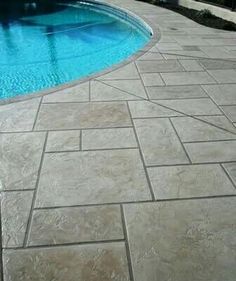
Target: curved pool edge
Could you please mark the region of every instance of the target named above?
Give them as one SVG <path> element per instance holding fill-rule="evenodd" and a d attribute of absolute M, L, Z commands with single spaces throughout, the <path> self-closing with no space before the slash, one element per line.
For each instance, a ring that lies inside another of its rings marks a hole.
<path fill-rule="evenodd" d="M 145 26 L 149 26 L 152 31 L 152 36 L 147 44 L 141 49 L 128 58 L 121 62 L 96 73 L 87 76 L 83 78 L 81 78 L 53 87 L 19 96 L 16 96 L 8 99 L 0 100 L 0 105 L 4 105 L 19 102 L 42 97 L 46 95 L 52 94 L 68 89 L 89 81 L 114 71 L 123 67 L 135 61 L 142 56 L 147 52 L 160 40 L 161 36 L 161 32 L 159 28 L 146 18 L 144 16 L 138 15 L 131 10 L 123 8 L 113 4 L 111 4 L 105 1 L 88 0 L 88 1 L 84 0 L 84 2 L 91 2 L 100 4 L 104 4 L 111 7 L 125 12 L 130 16 L 140 20 Z"/>

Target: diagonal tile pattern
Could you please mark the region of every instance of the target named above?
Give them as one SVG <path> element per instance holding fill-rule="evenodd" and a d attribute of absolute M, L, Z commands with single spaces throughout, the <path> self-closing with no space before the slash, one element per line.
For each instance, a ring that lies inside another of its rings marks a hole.
<path fill-rule="evenodd" d="M 0 174 L 3 262 L 3 281 L 53 281 L 171 281 L 235 281 L 236 255 L 235 245 L 236 185 L 236 129 L 235 125 L 236 87 L 236 63 L 235 34 L 204 27 L 174 12 L 139 1 L 106 0 L 111 3 L 132 11 L 148 21 L 156 34 L 161 33 L 160 41 L 154 39 L 150 46 L 138 53 L 139 57 L 127 64 L 80 84 L 40 97 L 0 106 Z"/>

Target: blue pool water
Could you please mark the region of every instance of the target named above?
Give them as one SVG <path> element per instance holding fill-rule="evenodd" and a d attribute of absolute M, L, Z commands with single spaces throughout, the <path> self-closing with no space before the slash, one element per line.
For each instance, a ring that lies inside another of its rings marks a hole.
<path fill-rule="evenodd" d="M 8 24 L 0 24 L 0 98 L 3 99 L 26 94 L 45 89 L 87 76 L 102 70 L 127 58 L 140 49 L 150 40 L 150 33 L 143 31 L 136 26 L 116 16 L 100 10 L 96 5 L 77 4 L 75 5 L 68 5 L 53 13 L 19 18 L 15 20 L 11 20 Z"/>

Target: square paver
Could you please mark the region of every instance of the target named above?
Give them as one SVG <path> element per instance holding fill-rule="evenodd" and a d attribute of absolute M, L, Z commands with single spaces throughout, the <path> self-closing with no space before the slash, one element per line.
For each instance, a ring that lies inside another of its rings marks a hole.
<path fill-rule="evenodd" d="M 235 235 L 236 227 L 235 220 L 231 220 L 236 217 L 236 197 L 232 198 L 226 198 L 178 201 L 126 205 L 124 209 L 131 255 L 131 259 L 133 268 L 135 281 L 160 281 L 164 280 L 185 281 L 193 280 L 204 281 L 208 280 L 221 281 L 234 281 L 236 274 L 235 262 L 236 258 L 235 245 Z"/>
<path fill-rule="evenodd" d="M 161 73 L 161 75 L 166 85 L 185 85 L 204 84 L 214 84 L 217 82 L 206 72 L 173 72 L 171 73 Z"/>
<path fill-rule="evenodd" d="M 36 202 L 36 207 L 65 206 L 104 203 L 133 201 L 146 200 L 150 199 L 150 194 L 139 152 L 137 149 L 127 149 L 123 150 L 111 150 L 83 152 L 75 152 L 48 154 L 45 155 L 39 183 L 39 187 Z"/>
<path fill-rule="evenodd" d="M 47 95 L 43 97 L 43 102 L 48 102 L 46 103 L 55 102 L 79 102 L 88 101 L 89 99 L 89 82 L 85 82 L 87 83 L 80 84 L 76 86 L 70 87 L 60 91 Z"/>
<path fill-rule="evenodd" d="M 184 69 L 179 63 L 177 60 L 162 60 L 164 61 L 159 60 L 161 61 L 137 61 L 137 66 L 140 72 L 140 73 L 159 72 L 170 72 L 183 71 Z"/>
<path fill-rule="evenodd" d="M 160 86 L 164 85 L 164 83 L 159 73 L 145 73 L 141 74 L 142 79 L 145 86 Z"/>
<path fill-rule="evenodd" d="M 207 97 L 206 93 L 203 90 L 200 86 L 196 85 L 190 86 L 192 85 L 188 85 L 186 86 L 175 86 L 155 87 L 147 87 L 147 89 L 148 95 L 150 99 L 166 99 L 191 98 L 198 98 Z"/>
<path fill-rule="evenodd" d="M 68 130 L 64 131 L 53 131 L 49 132 L 47 141 L 46 150 L 47 152 L 58 151 L 65 151 L 80 150 L 80 137 L 81 131 L 79 130 Z"/>
<path fill-rule="evenodd" d="M 163 199 L 186 198 L 197 197 L 212 196 L 221 195 L 236 194 L 236 190 L 228 178 L 223 170 L 219 165 L 215 164 L 210 165 L 192 165 L 176 166 L 164 167 L 148 168 L 149 175 L 156 199 Z"/>
<path fill-rule="evenodd" d="M 0 141 L 1 145 L 0 150 L 0 165 L 1 185 L 1 189 L 6 190 L 34 189 L 38 175 L 38 171 L 41 159 L 45 137 L 45 133 L 18 133 L 14 134 L 4 134 L 0 135 Z"/>
<path fill-rule="evenodd" d="M 30 100 L 21 102 L 13 103 L 5 105 L 1 105 L 0 108 L 0 132 L 9 132 L 26 131 L 30 131 L 34 128 L 33 127 L 40 101 L 40 99 L 39 98 L 34 99 L 36 98 Z"/>
<path fill-rule="evenodd" d="M 141 146 L 142 151 L 146 165 L 157 165 L 176 164 L 180 164 L 189 163 L 188 159 L 181 145 L 169 120 L 162 118 L 155 118 L 151 119 L 144 119 L 134 120 L 134 122 L 137 133 Z"/>
<path fill-rule="evenodd" d="M 158 100 L 158 104 L 166 106 L 171 109 L 174 110 L 178 111 L 181 113 L 191 115 L 213 115 L 222 114 L 222 113 L 218 108 L 210 99 L 205 98 L 203 99 L 186 99 L 166 100 Z"/>
<path fill-rule="evenodd" d="M 92 128 L 120 127 L 125 127 L 131 125 L 131 123 L 126 103 L 120 102 L 106 102 L 102 103 L 76 103 L 46 104 L 42 104 L 38 117 L 36 124 L 36 130 L 52 130 L 69 129 Z"/>
<path fill-rule="evenodd" d="M 231 105 L 233 106 L 221 106 L 221 107 L 226 115 L 232 122 L 236 122 L 236 105 Z"/>
<path fill-rule="evenodd" d="M 93 244 L 91 245 L 78 245 L 63 247 L 27 249 L 19 250 L 17 252 L 13 250 L 8 250 L 4 251 L 4 281 L 17 281 L 21 280 L 40 281 L 38 280 L 76 281 L 80 280 L 87 281 L 115 280 L 124 281 L 130 281 L 125 248 L 123 241 L 118 243 Z"/>
<path fill-rule="evenodd" d="M 192 162 L 197 163 L 215 162 L 219 162 L 236 161 L 236 141 L 230 141 L 209 142 L 189 143 L 184 144 L 186 150 L 192 161 Z"/>
<path fill-rule="evenodd" d="M 137 144 L 134 133 L 133 128 L 117 128 L 113 129 L 99 129 L 83 130 L 82 135 L 82 150 L 97 149 L 101 149 L 122 148 L 126 148 L 137 147 Z"/>
<path fill-rule="evenodd" d="M 5 192 L 2 194 L 1 207 L 2 231 L 2 246 L 6 248 L 7 247 L 22 247 L 24 239 L 30 211 L 32 202 L 33 195 L 33 191 L 19 191 L 15 192 Z"/>
<path fill-rule="evenodd" d="M 62 208 L 57 209 L 35 210 L 33 214 L 32 224 L 30 232 L 28 245 L 32 246 L 35 245 L 48 245 L 83 242 L 109 240 L 122 239 L 124 238 L 123 234 L 120 210 L 119 206 L 93 206 L 91 207 L 84 207 Z"/>
<path fill-rule="evenodd" d="M 213 126 L 208 123 L 195 119 L 191 117 L 176 117 L 178 118 L 173 118 L 171 119 L 173 123 L 173 124 L 177 131 L 180 138 L 182 142 L 201 141 L 222 140 L 232 139 L 236 139 L 236 134 L 231 133 L 217 127 L 213 125 Z"/>

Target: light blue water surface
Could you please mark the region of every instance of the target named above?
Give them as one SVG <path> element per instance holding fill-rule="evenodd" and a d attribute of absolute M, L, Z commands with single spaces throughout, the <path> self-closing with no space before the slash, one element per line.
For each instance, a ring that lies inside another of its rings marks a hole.
<path fill-rule="evenodd" d="M 66 6 L 66 8 L 51 14 L 27 17 L 13 21 L 7 26 L 0 25 L 0 99 L 10 98 L 16 96 L 23 95 L 45 89 L 93 74 L 119 62 L 127 58 L 140 49 L 149 41 L 150 36 L 129 23 L 121 20 L 117 17 L 102 12 L 92 6 L 80 4 L 75 6 Z"/>

